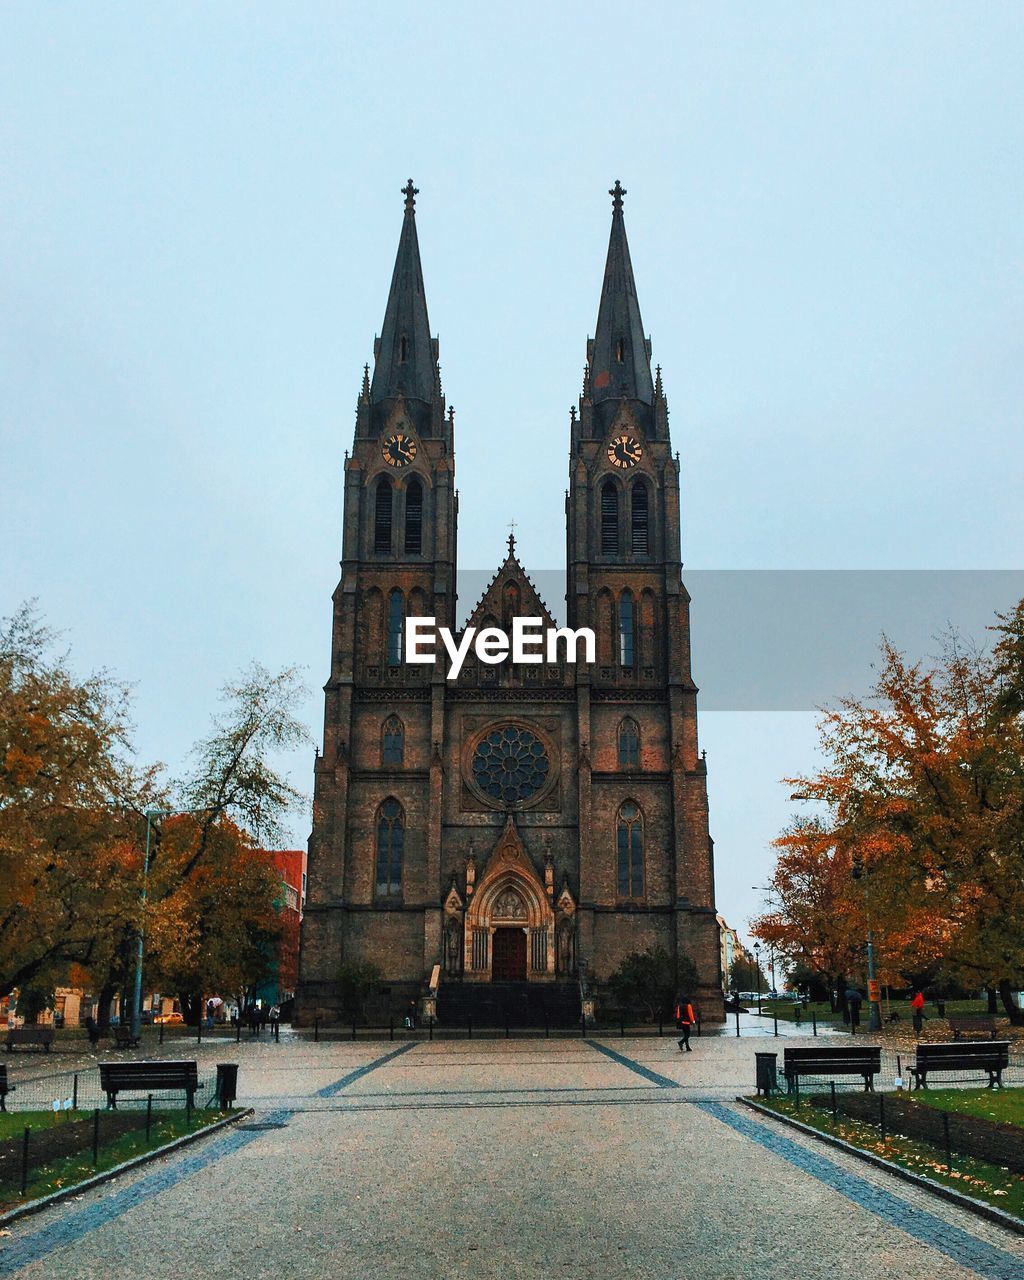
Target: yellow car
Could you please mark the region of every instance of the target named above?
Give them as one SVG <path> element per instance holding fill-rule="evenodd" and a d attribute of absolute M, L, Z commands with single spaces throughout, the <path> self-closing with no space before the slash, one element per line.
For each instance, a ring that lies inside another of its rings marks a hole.
<path fill-rule="evenodd" d="M 167 1025 L 180 1025 L 184 1024 L 184 1018 L 182 1014 L 177 1011 L 158 1015 L 153 1018 L 154 1025 L 164 1024 Z"/>

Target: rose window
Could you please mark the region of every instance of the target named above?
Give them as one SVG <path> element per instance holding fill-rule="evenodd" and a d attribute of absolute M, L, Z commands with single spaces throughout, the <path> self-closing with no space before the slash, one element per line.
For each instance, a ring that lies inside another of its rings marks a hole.
<path fill-rule="evenodd" d="M 539 792 L 548 780 L 550 764 L 545 747 L 539 739 L 527 729 L 516 726 L 505 726 L 489 732 L 477 745 L 472 762 L 473 777 L 476 784 L 488 797 L 505 804 L 512 804 L 528 800 Z"/>

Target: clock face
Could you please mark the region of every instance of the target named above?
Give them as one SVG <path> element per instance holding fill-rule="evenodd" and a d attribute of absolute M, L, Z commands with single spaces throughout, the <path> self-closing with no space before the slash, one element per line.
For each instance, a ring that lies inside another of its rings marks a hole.
<path fill-rule="evenodd" d="M 617 468 L 626 469 L 634 466 L 640 461 L 643 451 L 642 446 L 638 440 L 633 437 L 624 434 L 611 440 L 607 448 L 607 456 L 610 463 Z"/>
<path fill-rule="evenodd" d="M 401 431 L 396 431 L 384 439 L 381 446 L 383 459 L 390 465 L 394 467 L 403 467 L 415 459 L 418 447 L 414 437 Z"/>

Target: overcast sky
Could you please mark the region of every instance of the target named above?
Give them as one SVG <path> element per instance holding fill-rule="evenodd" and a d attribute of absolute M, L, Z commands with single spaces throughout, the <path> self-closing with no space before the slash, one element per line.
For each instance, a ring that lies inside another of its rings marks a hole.
<path fill-rule="evenodd" d="M 562 568 L 569 406 L 579 394 L 587 338 L 595 321 L 615 177 L 627 187 L 626 220 L 645 326 L 664 374 L 684 483 L 684 563 L 694 569 L 1020 569 L 1022 537 L 1024 9 L 1019 5 L 621 4 L 6 5 L 0 18 L 0 614 L 34 595 L 83 670 L 103 664 L 135 685 L 140 753 L 179 769 L 188 744 L 205 731 L 216 688 L 249 660 L 306 666 L 312 691 L 326 679 L 340 540 L 341 466 L 361 377 L 383 315 L 408 175 L 419 185 L 418 221 L 431 324 L 440 339 L 444 389 L 456 410 L 462 567 L 493 569 L 514 517 L 523 563 L 536 571 Z M 779 777 L 813 763 L 814 715 L 800 710 L 705 714 L 721 910 L 742 927 L 772 863 L 768 844 L 792 809 Z M 867 654 L 837 681 L 836 695 L 867 680 Z M 295 782 L 311 787 L 311 751 L 292 760 Z M 694 594 L 695 677 L 701 684 L 700 597 Z M 953 601 L 935 617 L 979 628 Z M 311 692 L 306 716 L 318 735 L 322 700 Z"/>

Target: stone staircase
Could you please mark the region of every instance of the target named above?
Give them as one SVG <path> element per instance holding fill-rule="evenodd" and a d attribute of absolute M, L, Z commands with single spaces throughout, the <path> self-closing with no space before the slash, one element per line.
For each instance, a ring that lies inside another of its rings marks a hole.
<path fill-rule="evenodd" d="M 581 1010 L 578 983 L 574 980 L 550 983 L 506 982 L 478 983 L 442 982 L 438 994 L 437 1016 L 439 1026 L 467 1027 L 471 1019 L 474 1028 L 542 1028 L 546 1025 L 552 1028 L 570 1027 L 580 1023 Z"/>

